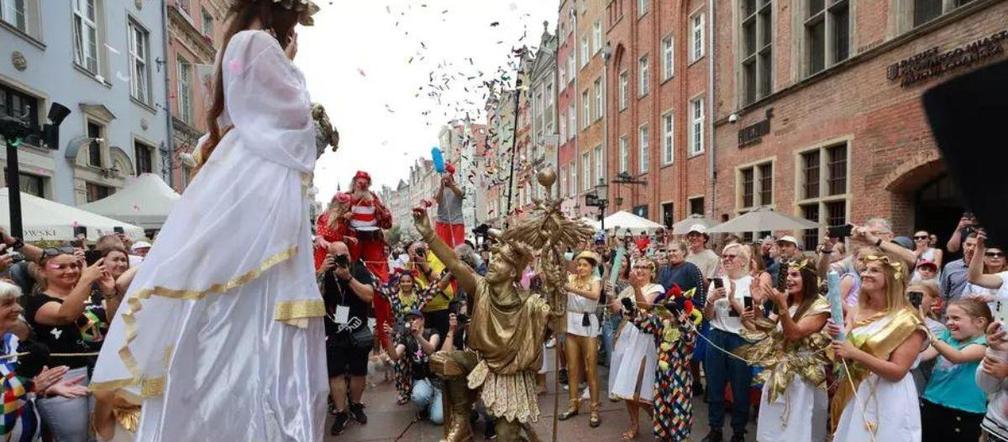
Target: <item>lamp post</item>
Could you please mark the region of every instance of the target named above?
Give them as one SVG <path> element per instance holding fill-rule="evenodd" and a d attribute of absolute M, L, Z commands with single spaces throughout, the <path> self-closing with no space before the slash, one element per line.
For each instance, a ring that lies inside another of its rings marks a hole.
<path fill-rule="evenodd" d="M 0 135 L 5 141 L 7 149 L 6 155 L 7 167 L 6 181 L 7 180 L 10 214 L 10 235 L 17 238 L 23 238 L 23 232 L 20 193 L 20 175 L 18 153 L 17 149 L 25 139 L 31 136 L 37 136 L 41 138 L 44 145 L 52 150 L 58 150 L 59 142 L 59 126 L 70 112 L 68 108 L 53 101 L 47 116 L 49 122 L 40 129 L 36 127 L 27 120 L 28 112 L 20 117 L 8 116 L 0 116 Z"/>
<path fill-rule="evenodd" d="M 600 209 L 599 217 L 601 229 L 604 233 L 605 229 L 604 218 L 606 213 L 606 209 L 608 205 L 608 186 L 605 182 L 604 178 L 600 178 L 599 183 L 594 189 L 593 193 L 585 195 L 585 205 L 591 207 L 596 207 Z"/>

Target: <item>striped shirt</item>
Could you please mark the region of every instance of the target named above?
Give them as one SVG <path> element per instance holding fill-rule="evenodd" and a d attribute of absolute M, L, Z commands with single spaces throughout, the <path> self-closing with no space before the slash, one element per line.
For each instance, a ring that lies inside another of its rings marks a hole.
<path fill-rule="evenodd" d="M 374 201 L 361 199 L 352 208 L 352 216 L 350 221 L 350 225 L 354 230 L 361 231 L 373 231 L 378 230 L 377 212 Z"/>

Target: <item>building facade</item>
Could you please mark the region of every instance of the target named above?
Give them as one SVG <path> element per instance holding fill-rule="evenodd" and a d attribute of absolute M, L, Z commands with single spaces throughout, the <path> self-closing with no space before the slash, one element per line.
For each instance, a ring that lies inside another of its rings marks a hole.
<path fill-rule="evenodd" d="M 168 57 L 170 68 L 168 72 L 168 86 L 172 133 L 172 154 L 165 162 L 167 168 L 171 170 L 171 186 L 181 193 L 191 179 L 191 170 L 180 161 L 180 154 L 193 151 L 200 136 L 207 132 L 206 115 L 210 106 L 209 93 L 217 52 L 216 48 L 221 46 L 224 30 L 224 20 L 228 5 L 227 0 L 169 0 L 167 11 L 169 44 Z"/>
<path fill-rule="evenodd" d="M 557 79 L 557 36 L 549 32 L 548 22 L 543 22 L 543 31 L 536 54 L 529 73 L 529 93 L 531 109 L 531 144 L 529 158 L 533 169 L 537 170 L 546 167 L 552 167 L 555 171 L 558 166 L 557 158 L 558 154 L 557 145 L 558 140 L 557 125 L 556 87 Z M 536 183 L 533 195 L 540 198 L 546 195 L 543 190 Z M 554 197 L 558 187 L 554 186 Z"/>
<path fill-rule="evenodd" d="M 691 213 L 704 213 L 709 165 L 706 154 L 709 141 L 708 121 L 706 117 L 709 67 L 708 3 L 701 0 L 666 2 L 650 0 L 613 0 L 607 2 L 604 23 L 612 53 L 606 65 L 608 84 L 606 122 L 609 160 L 607 169 L 609 212 L 624 210 L 669 226 Z"/>
<path fill-rule="evenodd" d="M 464 193 L 464 198 L 462 203 L 463 217 L 468 229 L 476 226 L 486 219 L 486 193 L 479 191 L 484 187 L 483 174 L 479 173 L 479 157 L 486 149 L 486 125 L 456 120 L 442 127 L 439 136 L 440 144 L 445 156 L 445 160 L 456 167 L 455 180 Z"/>
<path fill-rule="evenodd" d="M 166 72 L 164 13 L 162 2 L 85 0 L 46 2 L 43 10 L 41 0 L 2 0 L 0 4 L 0 40 L 5 62 L 0 63 L 0 113 L 27 117 L 34 126 L 44 124 L 49 106 L 56 101 L 72 110 L 61 126 L 58 150 L 43 148 L 37 140 L 28 140 L 20 149 L 21 191 L 71 205 L 89 202 L 108 196 L 125 185 L 127 177 L 150 171 L 166 178 L 165 157 L 169 155 L 167 99 L 165 92 Z"/>
<path fill-rule="evenodd" d="M 922 92 L 945 79 L 1003 59 L 1008 40 L 1008 2 L 998 0 L 832 1 L 787 2 L 767 0 L 752 0 L 741 2 L 716 2 L 715 92 L 714 118 L 715 186 L 711 204 L 718 219 L 736 216 L 761 205 L 819 222 L 821 228 L 804 231 L 805 248 L 812 248 L 828 227 L 880 216 L 892 220 L 896 232 L 907 233 L 919 228 L 938 233 L 943 244 L 962 212 L 928 126 L 921 102 Z"/>

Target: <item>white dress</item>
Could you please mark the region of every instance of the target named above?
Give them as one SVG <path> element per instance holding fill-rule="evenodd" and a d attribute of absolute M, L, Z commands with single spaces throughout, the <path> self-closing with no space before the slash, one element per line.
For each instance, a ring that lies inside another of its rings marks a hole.
<path fill-rule="evenodd" d="M 276 39 L 261 30 L 236 33 L 222 56 L 226 111 L 221 117 L 222 127 L 233 125 L 172 210 L 155 244 L 144 261 L 114 319 L 95 368 L 91 388 L 113 390 L 142 407 L 136 441 L 321 441 L 324 434 L 325 406 L 328 389 L 322 316 L 326 312 L 314 277 L 307 194 L 315 161 L 314 129 L 303 75 L 285 56 Z"/>
<path fill-rule="evenodd" d="M 614 344 L 613 356 L 610 366 L 610 377 L 609 381 L 610 393 L 624 400 L 633 399 L 639 390 L 639 400 L 649 403 L 653 402 L 655 369 L 657 362 L 657 349 L 655 345 L 654 336 L 642 332 L 632 323 L 624 320 L 622 328 Z M 642 292 L 645 297 L 652 297 L 656 293 L 664 293 L 664 288 L 657 284 L 651 284 L 643 287 Z M 619 294 L 621 298 L 628 297 L 634 300 L 632 287 Z M 640 385 L 636 383 L 643 363 L 643 374 Z"/>
<path fill-rule="evenodd" d="M 834 435 L 834 442 L 857 442 L 876 441 L 881 442 L 920 441 L 922 436 L 918 396 L 912 376 L 909 372 L 900 380 L 894 383 L 883 379 L 871 372 L 860 384 L 854 397 L 852 397 L 843 410 Z M 882 330 L 892 316 L 871 322 L 850 331 L 855 335 L 872 335 Z M 865 418 L 878 426 L 874 435 L 868 430 Z"/>

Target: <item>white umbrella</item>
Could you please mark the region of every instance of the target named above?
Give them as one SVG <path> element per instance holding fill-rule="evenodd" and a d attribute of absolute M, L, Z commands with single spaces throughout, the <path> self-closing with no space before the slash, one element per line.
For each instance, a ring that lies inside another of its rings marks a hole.
<path fill-rule="evenodd" d="M 618 229 L 622 230 L 629 229 L 633 232 L 638 233 L 642 231 L 653 231 L 664 227 L 663 225 L 625 211 L 619 211 L 604 218 L 603 223 L 607 230 Z"/>
<path fill-rule="evenodd" d="M 818 228 L 818 223 L 802 218 L 774 211 L 766 207 L 760 207 L 726 222 L 708 229 L 708 233 L 730 233 L 764 231 L 785 231 Z"/>
<path fill-rule="evenodd" d="M 168 186 L 159 176 L 149 173 L 144 173 L 128 182 L 125 187 L 105 198 L 79 206 L 85 210 L 129 223 L 135 224 L 147 229 L 160 229 L 175 203 L 180 199 L 180 195 Z"/>
<path fill-rule="evenodd" d="M 709 228 L 717 224 L 716 222 L 705 217 L 699 214 L 692 214 L 684 219 L 672 225 L 672 234 L 683 235 L 688 234 L 691 227 L 697 224 L 702 224 L 705 228 Z"/>
<path fill-rule="evenodd" d="M 596 230 L 600 230 L 600 226 L 599 222 L 590 218 L 584 217 L 583 217 L 579 219 L 581 223 Z"/>
<path fill-rule="evenodd" d="M 88 240 L 95 241 L 102 235 L 114 233 L 115 227 L 122 227 L 126 235 L 135 240 L 143 239 L 146 235 L 141 227 L 123 222 L 22 192 L 21 199 L 22 221 L 25 241 L 56 240 L 66 241 L 75 239 L 74 230 L 78 225 L 86 227 Z M 0 224 L 10 232 L 10 209 L 8 199 L 8 188 L 4 187 L 0 191 Z"/>

